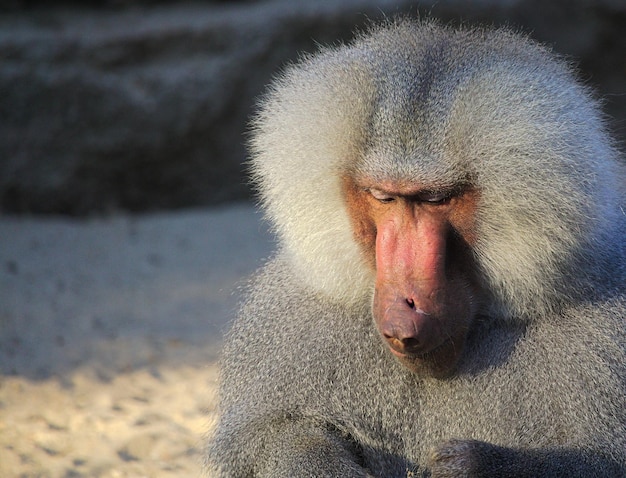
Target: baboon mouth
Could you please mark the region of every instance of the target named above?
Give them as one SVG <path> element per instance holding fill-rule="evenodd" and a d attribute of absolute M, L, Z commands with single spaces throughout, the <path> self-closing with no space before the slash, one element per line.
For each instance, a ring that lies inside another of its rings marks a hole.
<path fill-rule="evenodd" d="M 448 338 L 438 345 L 431 349 L 426 352 L 400 352 L 389 345 L 389 349 L 393 355 L 401 359 L 412 360 L 426 361 L 431 359 L 448 346 L 453 345 L 452 339 Z"/>

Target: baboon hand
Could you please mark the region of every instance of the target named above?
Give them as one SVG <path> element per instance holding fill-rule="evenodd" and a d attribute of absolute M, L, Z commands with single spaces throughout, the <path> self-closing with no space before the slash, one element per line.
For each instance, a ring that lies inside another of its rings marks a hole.
<path fill-rule="evenodd" d="M 430 459 L 431 478 L 475 478 L 485 476 L 494 476 L 495 470 L 491 470 L 489 464 L 493 462 L 494 456 L 499 454 L 500 447 L 487 443 L 475 440 L 471 440 L 451 439 L 437 447 L 431 454 Z"/>

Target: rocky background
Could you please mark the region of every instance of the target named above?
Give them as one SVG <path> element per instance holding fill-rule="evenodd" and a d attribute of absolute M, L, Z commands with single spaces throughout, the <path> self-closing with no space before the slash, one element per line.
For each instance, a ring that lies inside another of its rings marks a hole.
<path fill-rule="evenodd" d="M 510 24 L 572 57 L 580 66 L 582 79 L 593 86 L 605 99 L 612 127 L 622 144 L 626 135 L 626 3 L 622 0 L 436 0 L 270 0 L 185 2 L 137 0 L 48 1 L 4 0 L 0 1 L 0 213 L 54 213 L 80 215 L 212 205 L 250 197 L 245 174 L 245 129 L 256 99 L 280 66 L 321 44 L 350 39 L 351 31 L 373 19 L 405 12 L 440 17 L 444 22 L 461 23 Z"/>

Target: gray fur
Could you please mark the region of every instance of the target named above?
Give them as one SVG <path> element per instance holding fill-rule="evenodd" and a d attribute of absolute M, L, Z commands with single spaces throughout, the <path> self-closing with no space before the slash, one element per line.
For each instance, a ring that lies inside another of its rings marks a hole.
<path fill-rule="evenodd" d="M 257 274 L 244 306 L 227 339 L 223 355 L 219 422 L 208 447 L 207 464 L 216 476 L 458 477 L 483 476 L 626 476 L 626 216 L 624 168 L 606 131 L 596 102 L 585 87 L 576 82 L 567 64 L 543 47 L 507 30 L 455 30 L 432 23 L 403 20 L 372 29 L 349 45 L 326 50 L 291 67 L 272 86 L 255 121 L 252 143 L 252 166 L 263 203 L 281 241 L 280 253 Z M 420 377 L 405 369 L 386 349 L 370 317 L 373 276 L 355 242 L 342 198 L 340 175 L 359 171 L 381 179 L 409 178 L 438 187 L 468 181 L 481 192 L 478 214 L 478 240 L 472 252 L 492 299 L 476 319 L 458 369 L 450 379 Z"/>

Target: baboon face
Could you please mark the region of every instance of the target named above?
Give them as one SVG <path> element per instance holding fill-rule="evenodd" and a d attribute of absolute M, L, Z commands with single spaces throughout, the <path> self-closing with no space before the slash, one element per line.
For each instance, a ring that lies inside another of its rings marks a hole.
<path fill-rule="evenodd" d="M 344 190 L 355 236 L 375 271 L 376 280 L 372 311 L 379 332 L 392 354 L 411 370 L 417 373 L 440 377 L 447 375 L 453 371 L 460 358 L 468 332 L 479 307 L 481 294 L 471 247 L 476 241 L 476 210 L 480 194 L 467 184 L 433 188 L 408 181 L 375 181 L 370 178 L 345 176 L 343 182 Z"/>

